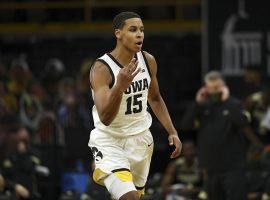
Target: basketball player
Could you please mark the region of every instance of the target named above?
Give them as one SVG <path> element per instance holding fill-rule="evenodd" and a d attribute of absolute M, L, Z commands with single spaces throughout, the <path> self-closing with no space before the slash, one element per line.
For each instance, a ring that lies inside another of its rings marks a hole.
<path fill-rule="evenodd" d="M 105 186 L 110 193 L 113 199 L 128 200 L 138 200 L 144 193 L 144 189 L 149 171 L 150 164 L 153 151 L 153 139 L 149 129 L 153 120 L 147 110 L 147 101 L 153 111 L 168 133 L 169 144 L 176 147 L 171 155 L 171 159 L 177 157 L 180 153 L 182 147 L 176 130 L 173 125 L 165 104 L 160 94 L 156 75 L 157 73 L 157 65 L 153 56 L 146 52 L 142 51 L 142 46 L 144 38 L 144 27 L 141 19 L 138 14 L 131 12 L 123 12 L 115 16 L 113 23 L 113 27 L 117 42 L 115 49 L 96 60 L 91 69 L 90 74 L 90 82 L 93 94 L 94 104 L 92 111 L 95 127 L 91 132 L 89 144 L 95 159 L 95 170 L 93 174 L 94 181 Z"/>

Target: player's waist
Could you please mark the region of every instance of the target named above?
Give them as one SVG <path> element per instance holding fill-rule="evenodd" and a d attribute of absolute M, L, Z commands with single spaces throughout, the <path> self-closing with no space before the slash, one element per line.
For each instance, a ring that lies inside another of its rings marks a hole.
<path fill-rule="evenodd" d="M 127 133 L 122 132 L 118 132 L 115 130 L 109 129 L 111 130 L 107 129 L 104 129 L 100 127 L 96 127 L 93 131 L 96 131 L 101 132 L 110 136 L 111 137 L 117 138 L 121 139 L 131 137 L 135 137 L 133 138 L 139 137 L 149 132 L 150 131 L 149 129 L 150 125 L 148 128 L 146 127 L 143 129 L 137 130 L 133 130 L 135 131 Z"/>
<path fill-rule="evenodd" d="M 134 121 L 128 124 L 120 124 L 112 123 L 111 125 L 107 126 L 106 126 L 99 121 L 96 121 L 95 124 L 95 128 L 96 128 L 104 132 L 112 135 L 116 137 L 122 138 L 139 134 L 149 129 L 152 123 L 152 122 L 151 118 L 150 118 L 139 121 Z"/>

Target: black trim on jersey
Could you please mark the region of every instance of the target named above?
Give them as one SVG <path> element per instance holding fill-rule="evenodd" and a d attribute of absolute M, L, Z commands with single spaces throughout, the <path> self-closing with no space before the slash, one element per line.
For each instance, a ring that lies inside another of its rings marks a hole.
<path fill-rule="evenodd" d="M 146 187 L 144 186 L 140 187 L 136 186 L 134 187 L 138 190 L 142 190 Z"/>
<path fill-rule="evenodd" d="M 121 68 L 125 67 L 120 63 L 109 53 L 107 53 L 108 56 Z"/>
<path fill-rule="evenodd" d="M 152 77 L 149 65 L 148 60 L 147 60 L 144 52 L 142 50 L 141 52 L 143 56 L 144 60 L 144 61 L 148 70 L 148 72 L 150 76 L 151 77 Z"/>
<path fill-rule="evenodd" d="M 135 60 L 138 60 L 138 57 L 136 52 L 134 57 L 137 59 Z"/>
<path fill-rule="evenodd" d="M 102 59 L 96 59 L 96 61 L 100 61 L 101 62 L 106 66 L 107 66 L 107 67 L 109 70 L 112 78 L 112 82 L 110 83 L 109 88 L 112 88 L 115 82 L 115 77 L 111 68 L 107 62 Z"/>
<path fill-rule="evenodd" d="M 112 171 L 113 173 L 121 171 L 126 171 L 130 172 L 130 170 L 126 168 L 121 168 L 113 170 Z"/>
<path fill-rule="evenodd" d="M 125 67 L 120 63 L 109 53 L 106 54 L 121 68 Z M 137 52 L 134 57 L 136 58 L 137 61 L 138 59 Z"/>

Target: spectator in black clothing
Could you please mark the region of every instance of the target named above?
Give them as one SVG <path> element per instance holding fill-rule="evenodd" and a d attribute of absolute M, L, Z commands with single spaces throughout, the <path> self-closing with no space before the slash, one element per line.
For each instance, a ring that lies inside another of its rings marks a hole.
<path fill-rule="evenodd" d="M 6 181 L 9 188 L 15 191 L 19 199 L 38 199 L 39 195 L 37 191 L 36 174 L 39 173 L 40 160 L 38 156 L 31 150 L 26 140 L 20 140 L 17 144 L 17 151 L 9 156 L 4 160 L 2 165 L 3 169 L 3 175 Z"/>
<path fill-rule="evenodd" d="M 248 120 L 248 113 L 242 108 L 240 103 L 229 95 L 229 90 L 224 81 L 220 73 L 216 71 L 212 71 L 205 75 L 205 86 L 200 89 L 196 96 L 196 101 L 186 113 L 182 122 L 183 129 L 195 128 L 194 127 L 198 128 L 198 135 L 197 139 L 198 151 L 198 158 L 201 169 L 206 171 L 208 179 L 208 190 L 209 200 L 218 200 L 222 199 L 231 200 L 246 200 L 245 161 L 246 143 L 245 136 L 254 144 L 259 148 L 263 148 L 263 145 L 253 133 L 249 127 Z"/>

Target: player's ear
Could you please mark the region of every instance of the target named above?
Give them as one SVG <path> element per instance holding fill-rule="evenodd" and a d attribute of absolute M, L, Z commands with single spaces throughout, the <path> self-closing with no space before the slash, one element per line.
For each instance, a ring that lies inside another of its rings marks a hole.
<path fill-rule="evenodd" d="M 115 35 L 117 39 L 120 39 L 121 37 L 121 30 L 119 29 L 115 29 Z"/>

